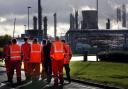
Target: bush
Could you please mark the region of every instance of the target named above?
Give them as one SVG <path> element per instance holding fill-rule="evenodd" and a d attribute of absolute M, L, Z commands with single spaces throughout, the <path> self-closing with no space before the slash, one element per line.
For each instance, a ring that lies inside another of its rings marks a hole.
<path fill-rule="evenodd" d="M 9 41 L 11 40 L 11 36 L 7 35 L 3 35 L 5 36 L 0 36 L 0 47 L 4 47 L 8 42 Z"/>
<path fill-rule="evenodd" d="M 3 57 L 3 50 L 4 49 L 0 48 L 0 59 L 4 58 Z"/>
<path fill-rule="evenodd" d="M 102 52 L 98 53 L 98 57 L 100 60 L 101 61 L 114 62 L 127 62 L 128 64 L 128 52 L 125 52 L 121 51 L 123 52 L 119 51 L 116 51 L 112 52 Z"/>

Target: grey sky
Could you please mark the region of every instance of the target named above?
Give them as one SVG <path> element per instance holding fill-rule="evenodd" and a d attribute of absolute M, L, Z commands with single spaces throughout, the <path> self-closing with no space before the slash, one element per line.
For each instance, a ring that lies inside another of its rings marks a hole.
<path fill-rule="evenodd" d="M 14 18 L 17 18 L 17 25 L 18 33 L 16 34 L 20 34 L 20 33 L 23 28 L 24 31 L 24 24 L 27 24 L 27 6 L 31 6 L 32 7 L 30 10 L 30 25 L 32 29 L 32 20 L 33 16 L 37 16 L 37 0 L 0 0 L 0 27 L 2 32 L 6 31 L 6 33 L 11 34 L 9 31 L 11 32 L 13 28 L 13 24 Z M 67 30 L 69 29 L 69 25 L 66 24 L 69 24 L 69 14 L 74 12 L 73 11 L 76 9 L 78 9 L 80 14 L 79 17 L 81 20 L 81 10 L 82 8 L 87 9 L 91 8 L 95 9 L 96 7 L 96 0 L 42 0 L 42 5 L 43 11 L 42 15 L 45 16 L 45 15 L 48 16 L 48 25 L 49 30 L 48 32 L 52 30 L 53 26 L 53 13 L 56 12 L 58 17 L 57 16 L 58 21 L 58 25 L 60 25 L 64 24 L 62 28 L 63 30 Z M 127 6 L 128 9 L 128 0 L 99 0 L 99 20 L 100 20 L 99 24 L 101 27 L 105 27 L 105 24 L 104 24 L 107 18 L 114 19 L 116 19 L 116 7 L 125 3 Z M 65 24 L 66 27 L 64 27 Z M 19 30 L 20 28 L 20 31 Z M 8 33 L 7 31 L 8 30 Z"/>

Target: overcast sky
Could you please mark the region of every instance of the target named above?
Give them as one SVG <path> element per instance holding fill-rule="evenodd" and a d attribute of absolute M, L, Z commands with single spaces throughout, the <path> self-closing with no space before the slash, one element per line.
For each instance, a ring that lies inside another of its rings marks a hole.
<path fill-rule="evenodd" d="M 19 35 L 24 32 L 25 26 L 24 28 L 25 23 L 27 26 L 27 7 L 29 6 L 33 7 L 30 10 L 30 28 L 33 28 L 32 24 L 33 24 L 32 18 L 34 17 L 32 16 L 37 16 L 38 6 L 37 7 L 38 0 L 0 0 L 0 35 L 2 35 L 7 34 L 12 35 L 14 26 L 13 27 L 14 19 L 15 17 L 16 19 L 16 34 L 14 35 Z M 43 11 L 42 15 L 48 17 L 48 34 L 53 35 L 53 13 L 56 12 L 57 14 L 58 28 L 58 34 L 61 35 L 66 32 L 69 28 L 69 14 L 74 12 L 75 9 L 79 10 L 79 22 L 80 22 L 82 18 L 81 15 L 81 10 L 85 10 L 96 9 L 96 0 L 41 0 L 42 2 L 42 9 L 43 7 L 42 13 Z M 122 4 L 126 4 L 127 8 L 127 22 L 128 20 L 128 0 L 99 0 L 99 27 L 101 28 L 105 28 L 105 23 L 107 18 L 110 18 L 111 20 L 114 25 L 112 26 L 114 29 L 116 19 L 116 8 L 122 5 Z"/>

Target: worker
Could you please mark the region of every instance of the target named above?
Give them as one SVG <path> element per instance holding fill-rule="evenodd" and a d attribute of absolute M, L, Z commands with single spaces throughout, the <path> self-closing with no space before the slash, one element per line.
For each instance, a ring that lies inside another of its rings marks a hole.
<path fill-rule="evenodd" d="M 44 64 L 44 55 L 43 46 L 45 46 L 44 41 L 43 39 L 42 47 L 41 58 L 42 69 L 41 74 L 42 81 L 43 80 L 46 78 L 46 74 Z"/>
<path fill-rule="evenodd" d="M 30 62 L 29 66 L 30 64 L 30 75 L 33 82 L 36 81 L 38 81 L 40 76 L 40 70 L 41 56 L 41 45 L 39 44 L 37 39 L 35 39 L 34 38 L 33 43 L 31 46 L 30 59 L 29 63 Z"/>
<path fill-rule="evenodd" d="M 22 58 L 24 65 L 24 69 L 26 80 L 27 81 L 31 80 L 30 79 L 30 73 L 29 75 L 30 71 L 29 72 L 30 69 L 29 64 L 30 54 L 31 46 L 28 42 L 28 38 L 24 38 L 24 44 L 22 44 L 21 49 L 23 55 Z"/>
<path fill-rule="evenodd" d="M 10 74 L 10 67 L 11 65 L 10 64 L 9 51 L 11 45 L 11 41 L 9 41 L 7 45 L 4 47 L 4 52 L 3 50 L 4 54 L 5 64 L 7 76 L 7 82 L 9 82 Z"/>
<path fill-rule="evenodd" d="M 17 44 L 17 40 L 15 39 L 12 40 L 12 45 L 10 47 L 10 63 L 11 61 L 10 66 L 11 64 L 10 69 L 10 76 L 9 80 L 10 84 L 14 85 L 13 84 L 13 79 L 12 81 L 13 77 L 15 68 L 16 70 L 17 80 L 17 84 L 21 84 L 21 47 Z"/>
<path fill-rule="evenodd" d="M 66 73 L 67 78 L 69 83 L 71 82 L 70 73 L 70 68 L 69 64 L 72 56 L 72 52 L 70 46 L 64 41 L 66 40 L 62 40 L 62 41 L 65 45 L 66 47 L 66 51 L 65 55 L 66 55 L 64 59 L 64 66 Z"/>
<path fill-rule="evenodd" d="M 45 72 L 47 76 L 46 75 L 47 79 L 47 82 L 50 83 L 52 78 L 52 67 L 50 54 L 51 46 L 51 44 L 49 40 L 43 40 L 43 46 L 44 60 L 44 66 Z"/>
<path fill-rule="evenodd" d="M 65 51 L 65 46 L 64 45 L 59 38 L 60 37 L 56 37 L 54 42 L 52 43 L 50 55 L 52 59 L 52 69 L 54 80 L 54 85 L 57 86 L 58 86 L 58 78 L 60 80 L 60 84 L 63 84 L 64 80 L 63 82 L 63 69 L 64 59 L 65 53 L 64 55 Z"/>

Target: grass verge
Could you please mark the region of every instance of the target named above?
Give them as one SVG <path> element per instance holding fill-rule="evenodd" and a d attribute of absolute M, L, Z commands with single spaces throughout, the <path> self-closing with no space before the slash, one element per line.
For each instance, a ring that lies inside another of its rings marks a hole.
<path fill-rule="evenodd" d="M 71 62 L 70 66 L 71 68 L 71 74 L 72 78 L 74 78 L 82 80 L 89 80 L 94 81 L 99 83 L 110 84 L 123 87 L 127 87 L 128 89 L 128 64 L 123 63 L 119 63 L 103 62 Z"/>

